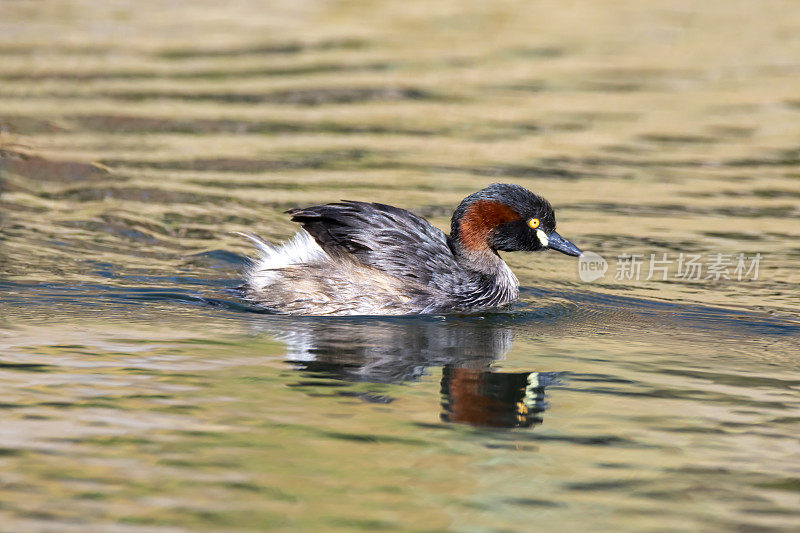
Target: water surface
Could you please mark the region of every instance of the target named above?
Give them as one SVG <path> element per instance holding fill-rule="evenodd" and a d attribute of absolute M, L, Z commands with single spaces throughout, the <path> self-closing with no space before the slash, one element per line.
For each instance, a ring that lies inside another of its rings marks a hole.
<path fill-rule="evenodd" d="M 287 530 L 531 531 L 539 524 L 558 531 L 794 531 L 800 527 L 800 316 L 798 261 L 800 257 L 800 14 L 792 2 L 673 2 L 499 3 L 427 2 L 242 4 L 9 0 L 0 7 L 0 524 L 12 531 L 240 531 Z M 610 260 L 606 277 L 589 283 L 579 279 L 575 258 L 549 253 L 504 255 L 522 282 L 522 301 L 506 310 L 474 316 L 296 318 L 267 315 L 239 300 L 233 291 L 251 248 L 233 232 L 250 230 L 277 241 L 295 232 L 283 209 L 344 198 L 385 202 L 412 209 L 446 230 L 452 210 L 463 197 L 495 181 L 516 182 L 546 196 L 556 206 L 561 234 Z M 707 267 L 711 254 L 762 256 L 758 279 L 681 279 L 672 263 L 667 280 L 647 275 L 649 255 L 676 257 L 698 253 Z M 643 254 L 641 279 L 616 279 L 620 254 Z"/>

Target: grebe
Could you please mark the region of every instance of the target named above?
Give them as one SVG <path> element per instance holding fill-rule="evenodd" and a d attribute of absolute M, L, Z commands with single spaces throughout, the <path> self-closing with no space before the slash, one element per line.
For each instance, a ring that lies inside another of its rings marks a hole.
<path fill-rule="evenodd" d="M 578 256 L 583 252 L 556 232 L 555 213 L 547 200 L 518 185 L 494 184 L 465 198 L 454 212 L 449 236 L 422 218 L 406 210 L 384 204 L 348 201 L 288 210 L 292 220 L 304 227 L 287 243 L 276 246 L 253 234 L 241 234 L 254 242 L 261 254 L 245 272 L 245 284 L 241 287 L 244 298 L 276 313 L 298 315 L 387 315 L 470 312 L 500 307 L 518 299 L 519 282 L 497 251 L 537 251 L 550 248 L 571 256 Z"/>

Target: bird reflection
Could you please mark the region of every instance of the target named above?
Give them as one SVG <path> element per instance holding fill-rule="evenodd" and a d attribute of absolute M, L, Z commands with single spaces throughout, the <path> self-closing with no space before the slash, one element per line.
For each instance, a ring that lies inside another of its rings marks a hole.
<path fill-rule="evenodd" d="M 441 420 L 449 422 L 464 423 L 476 426 L 489 427 L 528 427 L 542 423 L 541 413 L 546 410 L 545 387 L 557 381 L 558 372 L 539 373 L 535 372 L 503 373 L 459 367 L 448 364 L 443 367 L 443 374 L 441 382 L 442 409 Z"/>
<path fill-rule="evenodd" d="M 269 321 L 266 329 L 279 340 L 287 343 L 287 361 L 305 375 L 352 382 L 397 383 L 419 380 L 431 367 L 442 367 L 441 390 L 441 420 L 448 422 L 495 428 L 531 427 L 542 422 L 542 414 L 546 409 L 545 388 L 558 380 L 558 372 L 494 372 L 491 367 L 492 363 L 504 357 L 512 347 L 514 336 L 513 328 L 490 318 L 466 317 L 410 317 L 393 319 L 341 318 L 312 319 L 282 318 Z M 358 393 L 339 391 L 339 395 L 356 396 L 369 402 L 390 403 L 394 399 L 380 394 Z"/>

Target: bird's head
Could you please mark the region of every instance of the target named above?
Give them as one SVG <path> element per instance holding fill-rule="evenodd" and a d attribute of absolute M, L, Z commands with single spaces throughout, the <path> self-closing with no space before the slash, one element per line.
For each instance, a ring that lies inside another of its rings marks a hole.
<path fill-rule="evenodd" d="M 559 235 L 556 231 L 556 222 L 554 210 L 548 201 L 523 187 L 517 185 L 497 183 L 490 186 L 469 196 L 463 200 L 454 213 L 451 224 L 451 238 L 464 250 L 472 253 L 484 251 L 535 251 L 552 249 L 571 256 L 579 256 L 582 252 L 577 246 Z"/>

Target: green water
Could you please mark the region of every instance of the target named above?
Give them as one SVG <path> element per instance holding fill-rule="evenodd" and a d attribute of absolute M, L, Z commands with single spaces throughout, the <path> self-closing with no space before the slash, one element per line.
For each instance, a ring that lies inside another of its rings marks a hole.
<path fill-rule="evenodd" d="M 0 531 L 224 531 L 796 531 L 800 526 L 800 246 L 800 11 L 793 2 L 357 2 L 250 3 L 5 0 L 0 12 Z M 504 255 L 521 281 L 521 301 L 509 309 L 477 316 L 290 318 L 258 313 L 232 293 L 251 248 L 233 232 L 253 231 L 275 241 L 295 232 L 283 209 L 344 198 L 384 202 L 412 209 L 445 230 L 459 200 L 494 181 L 518 183 L 546 196 L 556 208 L 561 234 L 610 262 L 605 278 L 583 282 L 575 259 L 553 253 Z M 714 253 L 731 255 L 728 277 L 687 279 L 676 272 L 679 254 L 700 254 L 706 270 Z M 640 280 L 618 276 L 620 254 L 643 254 Z M 735 257 L 761 255 L 758 275 L 735 276 Z M 672 260 L 666 281 L 648 274 L 650 254 Z"/>

